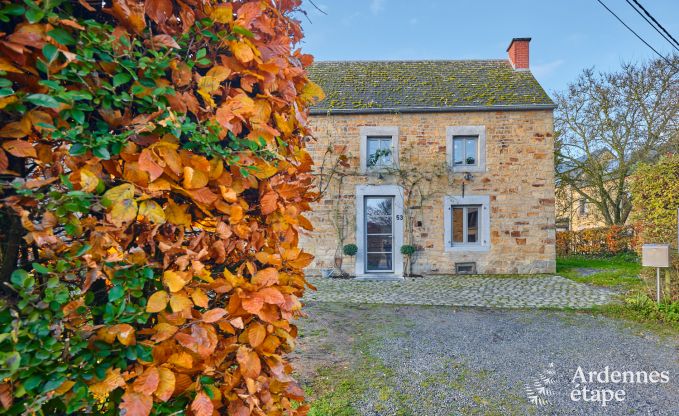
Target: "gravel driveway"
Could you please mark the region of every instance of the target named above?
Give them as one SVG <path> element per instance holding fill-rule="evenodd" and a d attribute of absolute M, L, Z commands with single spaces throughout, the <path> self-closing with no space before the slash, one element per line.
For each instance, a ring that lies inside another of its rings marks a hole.
<path fill-rule="evenodd" d="M 328 303 L 313 303 L 304 308 L 309 317 L 300 321 L 301 337 L 293 361 L 301 380 L 315 400 L 311 415 L 343 416 L 348 415 L 600 415 L 679 415 L 679 339 L 655 336 L 634 325 L 584 313 L 554 311 L 465 308 L 430 306 L 365 305 Z M 624 389 L 624 401 L 594 402 L 572 401 L 571 394 L 576 387 L 581 398 L 583 384 L 577 386 L 572 381 L 579 365 L 586 375 L 591 371 L 623 371 L 641 372 L 664 371 L 670 381 L 644 384 L 630 383 L 586 383 L 586 387 L 602 397 Z"/>

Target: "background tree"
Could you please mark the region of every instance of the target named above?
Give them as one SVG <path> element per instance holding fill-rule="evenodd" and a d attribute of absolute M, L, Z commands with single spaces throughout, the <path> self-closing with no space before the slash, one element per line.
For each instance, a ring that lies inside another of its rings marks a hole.
<path fill-rule="evenodd" d="M 227 2 L 214 0 L 0 1 L 0 186 L 3 295 L 0 299 L 0 414 L 83 414 L 140 416 L 169 414 L 304 415 L 303 394 L 284 355 L 294 348 L 297 329 L 289 320 L 302 314 L 300 299 L 307 285 L 302 270 L 313 258 L 297 247 L 299 233 L 312 228 L 304 215 L 313 199 L 310 155 L 305 151 L 308 105 L 323 92 L 305 76 L 313 58 L 294 49 L 303 35 L 298 21 L 292 17 L 302 0 L 246 0 Z"/>
<path fill-rule="evenodd" d="M 573 192 L 597 208 L 607 225 L 624 224 L 629 216 L 632 206 L 627 179 L 639 162 L 653 162 L 664 152 L 675 146 L 679 129 L 679 56 L 674 56 L 670 64 L 661 59 L 641 64 L 625 64 L 618 73 L 596 73 L 591 69 L 585 70 L 565 92 L 556 94 L 557 109 L 555 113 L 555 126 L 557 131 L 556 152 L 557 186 L 571 188 Z"/>

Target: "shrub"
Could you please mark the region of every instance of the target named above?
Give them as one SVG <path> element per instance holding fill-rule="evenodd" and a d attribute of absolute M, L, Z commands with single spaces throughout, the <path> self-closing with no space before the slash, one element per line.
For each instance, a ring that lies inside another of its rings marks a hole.
<path fill-rule="evenodd" d="M 172 414 L 207 416 L 214 414 L 304 414 L 303 393 L 291 376 L 292 368 L 283 355 L 293 349 L 298 329 L 288 321 L 302 313 L 300 299 L 307 284 L 302 270 L 313 257 L 297 248 L 299 230 L 312 228 L 304 215 L 315 195 L 310 191 L 312 161 L 305 148 L 307 106 L 323 92 L 306 78 L 305 68 L 313 59 L 291 48 L 301 40 L 300 22 L 290 17 L 302 1 L 243 0 L 234 2 L 161 0 L 111 0 L 103 12 L 100 1 L 0 2 L 3 52 L 0 64 L 0 180 L 2 263 L 3 296 L 0 305 L 0 404 L 7 414 L 89 414 L 138 416 Z"/>
<path fill-rule="evenodd" d="M 666 243 L 672 246 L 672 254 L 677 252 L 677 209 L 679 209 L 679 155 L 669 155 L 661 158 L 655 165 L 642 164 L 638 167 L 631 181 L 631 189 L 633 200 L 632 218 L 640 224 L 640 240 L 645 243 Z M 666 270 L 665 285 L 665 295 L 675 300 L 679 299 L 679 258 L 674 254 L 672 262 L 672 267 Z M 645 268 L 642 272 L 642 277 L 649 282 L 649 292 L 655 292 L 655 270 Z"/>
<path fill-rule="evenodd" d="M 349 256 L 354 256 L 357 254 L 358 248 L 356 244 L 348 244 L 343 246 L 343 254 Z"/>
<path fill-rule="evenodd" d="M 637 293 L 637 294 L 626 299 L 625 302 L 628 307 L 644 317 L 650 319 L 670 323 L 675 322 L 679 322 L 679 301 L 672 301 L 668 299 L 659 304 L 644 293 Z"/>
<path fill-rule="evenodd" d="M 638 244 L 637 229 L 633 226 L 620 226 L 614 225 L 609 227 L 603 227 L 580 230 L 581 231 L 559 231 L 556 235 L 556 245 L 557 255 L 562 256 L 577 254 L 592 255 L 615 255 L 627 252 L 633 252 L 636 248 Z"/>
<path fill-rule="evenodd" d="M 416 247 L 412 245 L 402 245 L 400 249 L 401 254 L 408 256 L 412 255 L 416 250 Z"/>

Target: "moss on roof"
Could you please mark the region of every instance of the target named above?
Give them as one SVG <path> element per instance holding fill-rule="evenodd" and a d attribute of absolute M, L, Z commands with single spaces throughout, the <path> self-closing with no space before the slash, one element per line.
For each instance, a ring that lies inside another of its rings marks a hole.
<path fill-rule="evenodd" d="M 474 107 L 492 109 L 506 107 L 538 107 L 553 106 L 553 102 L 530 72 L 514 70 L 507 60 L 473 60 L 441 61 L 432 60 L 428 61 L 352 61 L 318 62 L 308 68 L 309 77 L 324 89 L 327 98 L 310 109 L 317 114 L 335 110 L 357 112 L 376 110 L 407 111 L 443 111 L 447 109 Z"/>

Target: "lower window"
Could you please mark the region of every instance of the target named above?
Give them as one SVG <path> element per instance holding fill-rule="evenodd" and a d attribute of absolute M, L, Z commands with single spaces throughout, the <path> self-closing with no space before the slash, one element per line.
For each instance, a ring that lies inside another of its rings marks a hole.
<path fill-rule="evenodd" d="M 479 215 L 482 209 L 482 205 L 454 205 L 451 207 L 452 245 L 474 245 L 479 244 L 480 238 L 480 219 Z"/>

